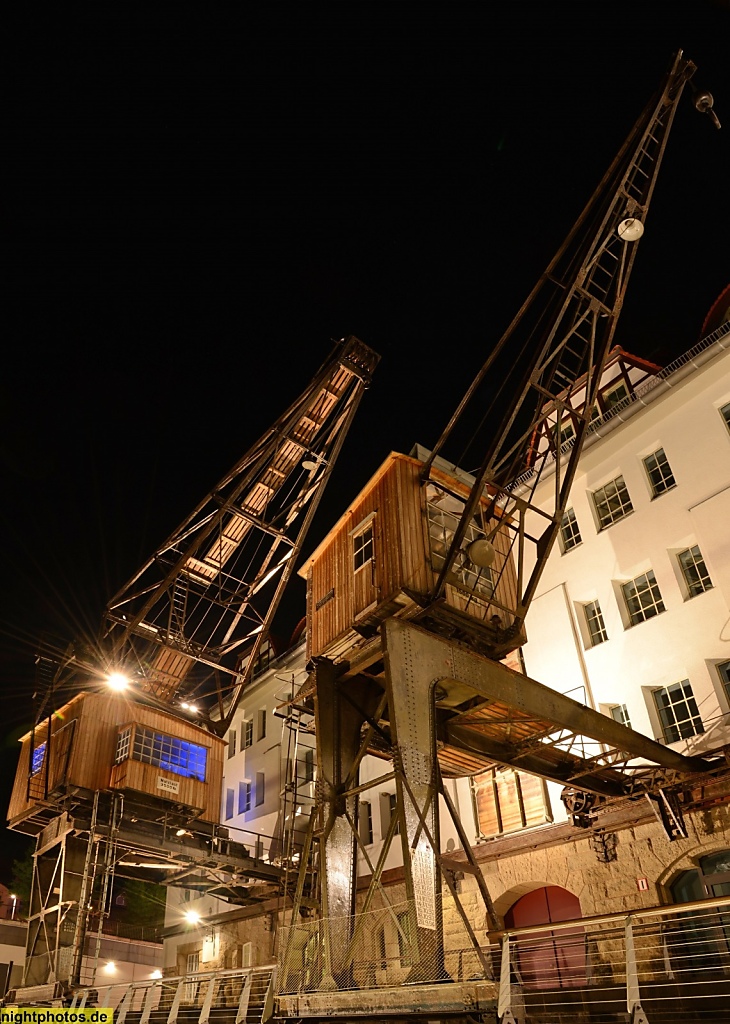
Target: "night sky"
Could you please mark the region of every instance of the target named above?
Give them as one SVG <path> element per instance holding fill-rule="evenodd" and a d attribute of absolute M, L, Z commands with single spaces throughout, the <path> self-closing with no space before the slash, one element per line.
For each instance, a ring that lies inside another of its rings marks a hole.
<path fill-rule="evenodd" d="M 708 307 L 730 278 L 727 254 L 730 166 L 730 7 L 725 0 L 687 0 L 682 4 L 643 2 L 546 5 L 416 4 L 277 5 L 267 24 L 211 22 L 211 9 L 168 7 L 169 21 L 120 9 L 117 21 L 87 6 L 66 10 L 64 24 L 16 32 L 13 88 L 5 106 L 6 169 L 1 211 L 8 255 L 0 385 L 3 569 L 1 620 L 2 776 L 7 784 L 16 767 L 17 737 L 30 725 L 34 654 L 41 639 L 59 646 L 97 632 L 105 602 L 306 384 L 331 349 L 331 339 L 353 332 L 382 354 L 382 362 L 366 395 L 305 547 L 310 551 L 389 451 L 433 444 L 466 387 L 577 216 L 679 47 L 699 65 L 695 84 L 714 93 L 723 132 L 693 111 L 687 90 L 673 132 L 616 339 L 625 349 L 665 363 L 696 343 Z M 304 585 L 294 581 L 277 630 L 288 635 L 304 611 Z M 6 833 L 0 839 L 0 882 L 24 845 Z"/>

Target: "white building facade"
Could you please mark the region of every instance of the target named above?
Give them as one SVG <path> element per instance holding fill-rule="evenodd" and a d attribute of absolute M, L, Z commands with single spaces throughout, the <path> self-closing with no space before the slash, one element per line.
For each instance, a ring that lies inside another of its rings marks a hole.
<path fill-rule="evenodd" d="M 528 675 L 682 752 L 697 752 L 730 744 L 730 323 L 725 309 L 721 323 L 692 350 L 662 371 L 615 348 L 602 378 L 600 414 L 583 450 L 559 540 L 551 555 L 527 621 L 528 641 L 523 650 Z M 554 486 L 551 476 L 541 482 L 535 500 Z"/>

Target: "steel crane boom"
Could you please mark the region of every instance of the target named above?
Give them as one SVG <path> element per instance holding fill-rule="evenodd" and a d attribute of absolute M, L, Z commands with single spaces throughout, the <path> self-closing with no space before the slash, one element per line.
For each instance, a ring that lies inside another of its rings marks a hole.
<path fill-rule="evenodd" d="M 109 666 L 139 680 L 142 692 L 164 704 L 198 693 L 212 675 L 219 716 L 206 724 L 220 736 L 227 731 L 246 682 L 250 678 L 313 517 L 363 393 L 380 357 L 352 335 L 340 341 L 307 388 L 167 539 L 107 605 L 105 633 Z"/>
<path fill-rule="evenodd" d="M 484 493 L 489 494 L 492 509 L 499 507 L 503 514 L 494 523 L 511 523 L 511 550 L 516 563 L 518 595 L 511 622 L 506 622 L 493 652 L 499 658 L 519 633 L 560 526 L 595 405 L 603 368 L 613 339 L 674 116 L 684 87 L 697 68 L 679 52 L 657 93 L 647 105 L 578 220 L 477 375 L 442 434 L 424 468 L 424 478 L 428 479 L 435 461 L 457 438 L 475 404 L 490 433 L 485 447 L 476 455 L 482 459 L 442 568 L 429 597 L 437 603 L 457 562 L 470 555 L 462 549 L 469 525 Z M 541 479 L 554 470 L 552 509 L 534 504 L 533 497 Z M 704 92 L 695 103 L 699 110 L 711 113 L 712 101 L 703 102 Z M 571 400 L 579 390 L 586 393 L 579 412 Z M 575 433 L 567 443 L 561 440 L 567 422 Z M 528 519 L 541 524 L 536 533 L 529 532 Z M 548 431 L 548 418 L 556 424 Z M 503 560 L 501 573 L 510 562 Z"/>

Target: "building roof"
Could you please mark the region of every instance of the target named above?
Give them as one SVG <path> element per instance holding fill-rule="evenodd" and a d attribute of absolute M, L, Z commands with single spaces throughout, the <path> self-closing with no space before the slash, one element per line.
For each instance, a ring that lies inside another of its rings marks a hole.
<path fill-rule="evenodd" d="M 723 290 L 712 305 L 703 324 L 701 335 L 703 337 L 717 329 L 723 324 L 730 321 L 730 282 Z"/>

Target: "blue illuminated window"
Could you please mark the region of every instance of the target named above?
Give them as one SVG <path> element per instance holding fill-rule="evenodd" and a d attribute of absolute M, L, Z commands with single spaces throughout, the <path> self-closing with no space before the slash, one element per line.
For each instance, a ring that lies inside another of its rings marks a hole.
<path fill-rule="evenodd" d="M 39 773 L 43 766 L 47 744 L 45 740 L 33 750 L 32 761 L 31 774 L 34 775 Z"/>
<path fill-rule="evenodd" d="M 195 779 L 204 783 L 206 771 L 207 748 L 191 742 L 157 733 L 153 730 L 136 726 L 131 758 L 153 765 L 181 776 Z"/>

